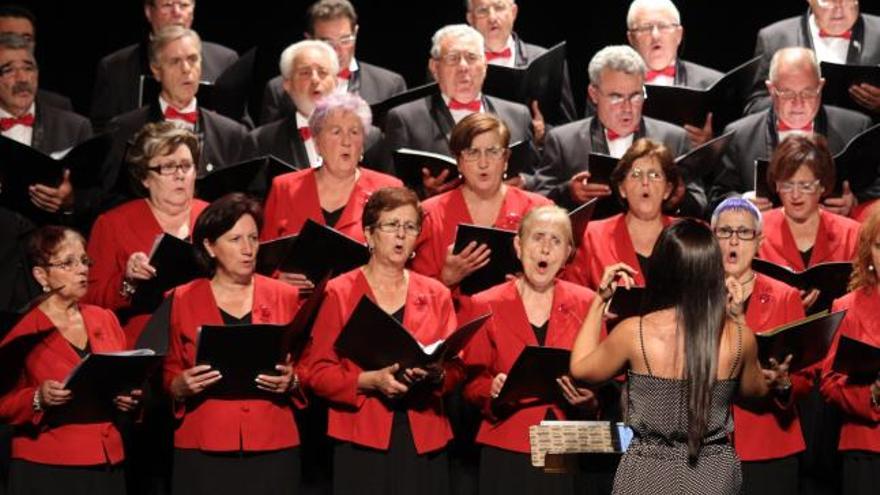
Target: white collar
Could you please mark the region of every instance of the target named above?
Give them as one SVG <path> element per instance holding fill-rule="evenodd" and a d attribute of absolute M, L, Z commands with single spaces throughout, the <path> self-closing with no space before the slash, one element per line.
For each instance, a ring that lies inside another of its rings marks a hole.
<path fill-rule="evenodd" d="M 1 107 L 0 108 L 0 118 L 14 118 L 16 117 Z M 35 117 L 35 102 L 32 102 L 25 114 L 29 113 L 34 115 Z"/>
<path fill-rule="evenodd" d="M 181 113 L 191 113 L 197 111 L 197 99 L 195 96 L 185 108 L 177 110 Z M 169 103 L 160 95 L 159 98 L 160 108 L 163 116 L 169 106 L 174 106 Z"/>

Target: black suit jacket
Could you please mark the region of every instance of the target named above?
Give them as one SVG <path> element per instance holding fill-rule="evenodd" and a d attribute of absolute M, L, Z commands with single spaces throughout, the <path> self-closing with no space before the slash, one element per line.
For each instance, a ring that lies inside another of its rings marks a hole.
<path fill-rule="evenodd" d="M 407 90 L 405 81 L 402 76 L 392 71 L 358 60 L 358 70 L 353 73 L 349 82 L 348 91 L 359 95 L 369 104 L 375 104 Z M 294 115 L 295 111 L 294 105 L 284 90 L 282 84 L 283 78 L 279 75 L 267 82 L 264 92 L 260 117 L 260 123 L 265 124 Z"/>
<path fill-rule="evenodd" d="M 776 118 L 771 108 L 762 112 L 746 116 L 728 125 L 724 132 L 736 131 L 722 159 L 722 168 L 710 190 L 710 204 L 713 209 L 726 198 L 752 190 L 754 186 L 755 159 L 769 159 L 778 143 L 778 135 L 776 129 Z M 815 132 L 825 136 L 832 154 L 840 152 L 850 139 L 870 126 L 871 120 L 863 114 L 853 111 L 824 105 L 818 114 L 814 123 Z M 860 198 L 871 192 L 867 191 L 854 191 Z M 878 186 L 871 186 L 870 191 L 876 190 Z"/>
<path fill-rule="evenodd" d="M 789 47 L 804 47 L 813 49 L 812 39 L 809 30 L 809 11 L 803 15 L 782 20 L 761 29 L 756 37 L 755 56 L 761 55 L 761 60 L 752 91 L 745 109 L 746 113 L 757 113 L 769 108 L 771 104 L 765 83 L 769 76 L 769 68 L 772 57 L 778 49 Z M 880 17 L 862 13 L 854 26 L 846 63 L 854 65 L 880 65 Z"/>
<path fill-rule="evenodd" d="M 568 66 L 566 61 L 563 67 L 563 83 L 559 113 L 562 119 L 552 122 L 547 122 L 547 124 L 558 125 L 574 121 L 577 117 L 577 113 L 574 102 L 570 81 Z M 530 62 L 539 56 L 548 51 L 546 48 L 524 42 L 514 32 L 513 34 L 516 50 L 514 63 L 515 67 L 527 67 Z"/>
<path fill-rule="evenodd" d="M 450 155 L 449 144 L 449 136 L 455 124 L 451 114 L 440 95 L 436 94 L 393 108 L 388 114 L 386 120 L 385 134 L 388 147 L 392 152 L 401 148 L 406 148 Z M 539 155 L 535 146 L 531 126 L 531 116 L 527 107 L 521 104 L 489 96 L 483 96 L 483 106 L 488 112 L 496 115 L 506 124 L 510 131 L 510 142 L 527 141 L 531 149 L 530 155 L 520 167 L 524 171 L 525 189 L 532 190 L 538 185 L 535 173 L 539 160 Z"/>
<path fill-rule="evenodd" d="M 59 93 L 43 89 L 39 89 L 36 98 L 46 105 L 52 106 L 59 109 L 73 112 L 74 110 L 71 100 L 67 97 Z"/>
<path fill-rule="evenodd" d="M 247 128 L 235 121 L 210 110 L 199 108 L 199 119 L 195 131 L 200 138 L 201 152 L 198 164 L 198 176 L 202 177 L 209 172 L 223 168 L 254 156 L 255 146 Z M 103 204 L 103 210 L 108 209 L 132 198 L 130 191 L 125 187 L 127 178 L 119 175 L 127 173 L 124 168 L 124 157 L 132 138 L 146 123 L 164 121 L 159 102 L 128 112 L 113 119 L 110 124 L 114 134 L 114 142 L 112 150 L 105 164 L 104 179 L 105 198 Z"/>
<path fill-rule="evenodd" d="M 0 207 L 0 229 L 3 233 L 0 237 L 0 257 L 3 261 L 0 265 L 0 311 L 11 311 L 19 309 L 38 294 L 38 289 L 30 271 L 25 254 L 25 238 L 35 227 L 30 221 L 16 212 Z"/>
<path fill-rule="evenodd" d="M 541 165 L 539 172 L 540 184 L 537 192 L 543 194 L 561 206 L 571 209 L 579 205 L 570 196 L 568 190 L 568 182 L 572 176 L 582 171 L 589 171 L 588 160 L 590 153 L 609 154 L 603 126 L 596 117 L 589 117 L 552 129 L 545 137 L 545 143 Z M 642 137 L 647 137 L 665 144 L 676 157 L 688 152 L 689 146 L 685 129 L 666 122 L 644 117 L 640 126 L 634 137 L 634 141 Z M 680 207 L 683 214 L 700 216 L 705 208 L 706 200 L 704 189 L 698 181 L 690 181 L 686 184 L 687 193 Z"/>
<path fill-rule="evenodd" d="M 129 111 L 138 108 L 139 88 L 140 75 L 151 74 L 148 59 L 148 49 L 146 41 L 125 47 L 102 58 L 98 63 L 90 113 L 94 125 L 99 131 L 105 129 L 110 119 Z M 235 51 L 218 44 L 202 41 L 202 80 L 213 82 L 228 67 L 237 60 L 238 56 Z"/>
<path fill-rule="evenodd" d="M 289 117 L 264 125 L 254 130 L 251 134 L 256 146 L 256 155 L 271 154 L 293 165 L 298 169 L 308 168 L 308 157 L 304 143 L 298 131 L 295 117 Z M 385 145 L 381 131 L 374 126 L 370 126 L 364 138 L 364 166 L 390 174 L 393 173 L 390 155 Z"/>

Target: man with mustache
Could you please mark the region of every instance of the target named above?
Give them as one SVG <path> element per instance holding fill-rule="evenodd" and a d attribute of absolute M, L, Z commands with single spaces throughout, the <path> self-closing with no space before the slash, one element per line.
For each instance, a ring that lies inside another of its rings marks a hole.
<path fill-rule="evenodd" d="M 771 59 L 778 50 L 785 47 L 804 47 L 814 50 L 818 60 L 841 64 L 864 65 L 880 65 L 880 16 L 860 13 L 859 0 L 807 0 L 810 9 L 802 15 L 782 20 L 761 29 L 757 36 L 755 55 L 762 55 L 762 63 L 758 72 L 752 94 L 746 108 L 746 113 L 757 113 L 771 106 L 771 99 L 764 82 L 767 78 Z M 876 115 L 880 114 L 880 87 L 864 82 L 850 87 L 849 94 L 865 111 Z"/>
<path fill-rule="evenodd" d="M 120 49 L 102 58 L 98 64 L 90 112 L 92 120 L 97 129 L 104 129 L 110 119 L 138 107 L 140 76 L 151 74 L 149 55 L 150 42 L 160 30 L 168 26 L 180 26 L 190 30 L 193 22 L 195 7 L 195 0 L 143 0 L 145 17 L 150 26 L 150 34 L 144 41 Z M 201 47 L 202 72 L 200 77 L 212 83 L 228 67 L 236 61 L 238 57 L 235 51 L 216 43 L 204 42 Z"/>
<path fill-rule="evenodd" d="M 402 76 L 384 68 L 361 61 L 355 57 L 356 45 L 359 29 L 357 12 L 348 0 L 320 0 L 309 7 L 307 14 L 307 31 L 304 38 L 325 42 L 333 48 L 338 58 L 340 69 L 334 76 L 336 80 L 335 87 L 359 95 L 369 104 L 375 104 L 406 90 L 406 84 Z M 298 109 L 293 106 L 283 85 L 284 76 L 278 76 L 268 82 L 264 91 L 260 121 L 262 125 L 295 114 Z"/>
<path fill-rule="evenodd" d="M 161 91 L 156 101 L 147 102 L 147 105 L 114 118 L 110 123 L 110 128 L 114 129 L 114 145 L 105 165 L 104 188 L 107 193 L 103 206 L 108 208 L 130 198 L 131 194 L 122 185 L 126 179 L 123 159 L 129 139 L 145 125 L 150 122 L 170 121 L 196 133 L 200 139 L 201 151 L 197 168 L 198 177 L 252 157 L 256 148 L 244 125 L 210 110 L 200 107 L 196 98 L 201 74 L 202 52 L 201 40 L 196 32 L 180 26 L 172 25 L 162 29 L 152 38 L 150 46 L 150 67 L 154 77 L 161 84 Z"/>
<path fill-rule="evenodd" d="M 790 135 L 800 133 L 818 133 L 825 136 L 832 154 L 840 152 L 851 139 L 871 125 L 871 120 L 860 112 L 822 105 L 821 93 L 824 82 L 820 75 L 818 63 L 812 50 L 800 47 L 789 47 L 778 50 L 772 59 L 766 86 L 771 96 L 772 107 L 755 114 L 749 115 L 728 125 L 724 132 L 736 131 L 722 159 L 722 168 L 709 192 L 712 209 L 728 197 L 745 193 L 762 210 L 768 210 L 773 206 L 768 198 L 755 197 L 753 192 L 755 159 L 769 159 L 777 145 Z M 831 211 L 846 217 L 856 204 L 856 197 L 845 183 L 842 197 L 826 198 L 824 206 Z M 855 193 L 862 200 L 880 197 L 880 174 L 873 184 Z"/>
<path fill-rule="evenodd" d="M 560 205 L 571 209 L 596 197 L 608 196 L 612 193 L 608 186 L 591 182 L 588 165 L 589 153 L 594 152 L 620 158 L 637 138 L 647 137 L 663 143 L 677 156 L 684 154 L 689 147 L 685 130 L 672 124 L 642 116 L 645 94 L 644 83 L 646 67 L 642 57 L 629 46 L 619 45 L 604 48 L 595 54 L 588 67 L 590 82 L 588 96 L 596 108 L 596 115 L 555 128 L 547 133 L 540 174 L 541 182 L 538 191 Z M 680 196 L 679 213 L 700 217 L 706 205 L 705 191 L 699 181 L 691 180 L 672 194 Z"/>
<path fill-rule="evenodd" d="M 31 40 L 16 34 L 0 34 L 0 134 L 47 154 L 57 153 L 69 149 L 92 136 L 92 128 L 87 119 L 73 113 L 44 104 L 36 98 L 39 72 Z M 68 171 L 60 185 L 53 187 L 43 184 L 33 184 L 29 190 L 31 203 L 47 214 L 36 220 L 40 222 L 69 223 L 73 219 L 69 214 L 86 212 L 94 198 L 91 192 L 73 190 Z M 24 167 L 28 164 L 15 164 Z"/>

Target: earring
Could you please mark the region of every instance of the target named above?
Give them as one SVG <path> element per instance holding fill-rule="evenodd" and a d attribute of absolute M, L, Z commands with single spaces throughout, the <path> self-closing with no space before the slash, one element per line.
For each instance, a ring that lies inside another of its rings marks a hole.
<path fill-rule="evenodd" d="M 409 257 L 410 260 L 414 259 L 416 255 L 415 251 L 412 251 Z"/>
<path fill-rule="evenodd" d="M 508 176 L 506 169 L 503 174 L 503 180 L 507 180 Z"/>
<path fill-rule="evenodd" d="M 373 253 L 374 249 L 373 245 L 372 244 L 369 244 L 367 245 L 369 253 Z"/>
<path fill-rule="evenodd" d="M 872 272 L 876 270 L 875 269 L 874 265 L 869 265 L 868 268 L 868 270 Z"/>
<path fill-rule="evenodd" d="M 49 286 L 45 285 L 43 287 L 42 285 L 42 290 L 45 294 L 46 293 L 50 292 L 50 290 Z"/>

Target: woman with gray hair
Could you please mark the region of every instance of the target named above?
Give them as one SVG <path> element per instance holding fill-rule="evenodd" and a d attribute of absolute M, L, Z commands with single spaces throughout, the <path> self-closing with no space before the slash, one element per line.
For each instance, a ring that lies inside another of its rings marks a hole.
<path fill-rule="evenodd" d="M 322 162 L 320 167 L 304 169 L 279 176 L 274 179 L 265 206 L 265 226 L 262 232 L 262 241 L 298 233 L 307 219 L 333 228 L 361 242 L 365 240 L 360 219 L 363 207 L 371 193 L 379 188 L 402 186 L 401 181 L 394 177 L 361 167 L 366 129 L 370 128 L 371 114 L 368 104 L 359 96 L 346 93 L 333 93 L 319 101 L 309 120 L 309 128 Z M 311 288 L 313 283 L 300 274 L 283 273 L 280 278 L 301 288 Z"/>
<path fill-rule="evenodd" d="M 194 198 L 194 187 L 200 148 L 196 135 L 169 122 L 146 124 L 136 136 L 126 158 L 133 190 L 141 197 L 120 205 L 99 216 L 92 229 L 87 251 L 96 264 L 92 270 L 87 302 L 110 309 L 127 318 L 122 317 L 129 346 L 136 342 L 150 315 L 130 315 L 131 296 L 137 291 L 137 283 L 154 278 L 157 274 L 156 269 L 150 264 L 148 255 L 158 235 L 165 233 L 183 239 L 190 237 L 195 220 L 208 203 Z"/>

